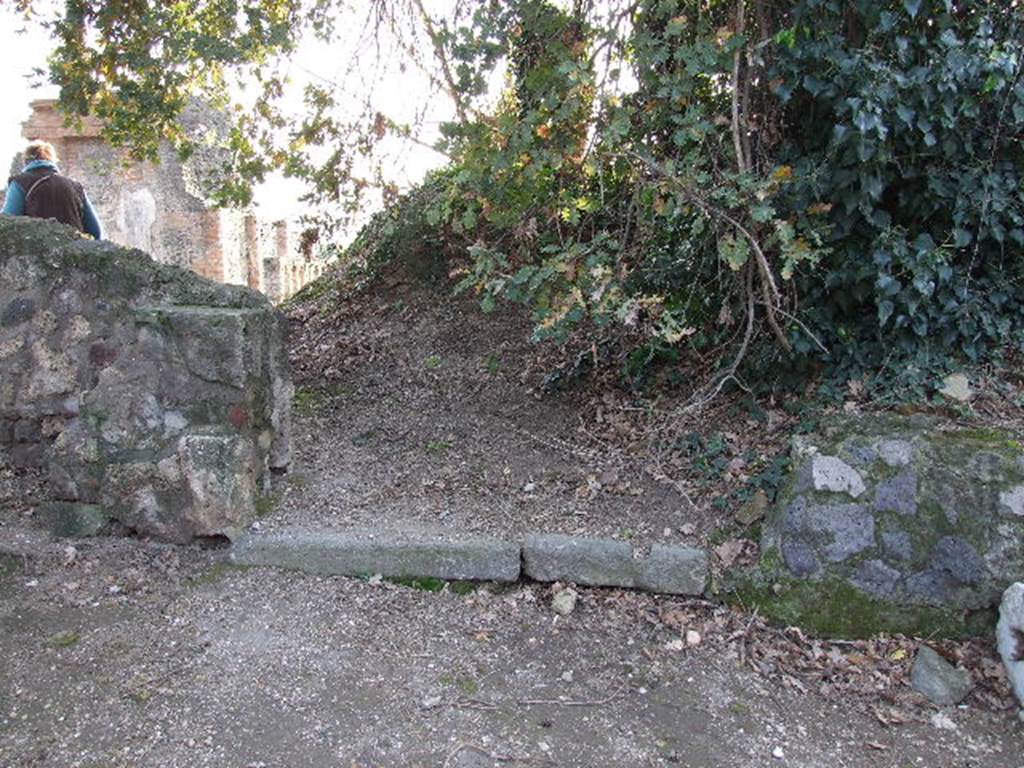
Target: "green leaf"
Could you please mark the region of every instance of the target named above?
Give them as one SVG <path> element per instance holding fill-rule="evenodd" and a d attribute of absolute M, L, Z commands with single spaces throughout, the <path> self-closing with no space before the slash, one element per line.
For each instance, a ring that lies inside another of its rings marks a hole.
<path fill-rule="evenodd" d="M 730 234 L 720 238 L 718 247 L 720 258 L 734 271 L 739 271 L 746 263 L 750 254 L 749 246 L 746 240 Z"/>

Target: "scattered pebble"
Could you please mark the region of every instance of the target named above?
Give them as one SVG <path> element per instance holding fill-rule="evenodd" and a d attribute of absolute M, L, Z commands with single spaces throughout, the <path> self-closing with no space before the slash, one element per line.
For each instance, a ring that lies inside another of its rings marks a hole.
<path fill-rule="evenodd" d="M 943 712 L 939 712 L 932 715 L 930 719 L 932 726 L 940 730 L 957 731 L 957 726 L 947 714 Z"/>
<path fill-rule="evenodd" d="M 702 637 L 700 633 L 694 630 L 687 630 L 685 637 L 686 645 L 692 648 L 700 645 L 702 641 Z"/>
<path fill-rule="evenodd" d="M 566 588 L 554 595 L 551 606 L 553 611 L 557 614 L 563 616 L 568 616 L 575 610 L 578 598 L 578 594 L 574 589 Z"/>
<path fill-rule="evenodd" d="M 773 757 L 778 760 L 784 760 L 785 756 L 784 750 L 778 746 L 773 749 L 772 754 Z"/>

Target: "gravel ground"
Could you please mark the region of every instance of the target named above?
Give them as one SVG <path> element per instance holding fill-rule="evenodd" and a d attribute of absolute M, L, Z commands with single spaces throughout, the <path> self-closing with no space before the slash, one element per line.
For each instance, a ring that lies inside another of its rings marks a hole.
<path fill-rule="evenodd" d="M 656 766 L 804 766 L 1018 768 L 1024 764 L 1024 734 L 1012 714 L 975 707 L 937 711 L 904 696 L 898 726 L 884 726 L 872 702 L 825 697 L 784 686 L 751 671 L 709 637 L 690 647 L 682 640 L 685 627 L 648 620 L 657 613 L 721 611 L 699 603 L 607 590 L 582 590 L 575 612 L 564 618 L 550 610 L 550 590 L 536 586 L 483 587 L 464 595 L 448 588 L 436 593 L 388 583 L 231 568 L 223 564 L 223 552 L 165 546 L 126 539 L 102 539 L 79 543 L 49 542 L 11 519 L 0 530 L 0 549 L 22 553 L 0 557 L 0 766 L 223 767 L 342 766 L 346 768 L 530 765 L 609 767 Z"/>

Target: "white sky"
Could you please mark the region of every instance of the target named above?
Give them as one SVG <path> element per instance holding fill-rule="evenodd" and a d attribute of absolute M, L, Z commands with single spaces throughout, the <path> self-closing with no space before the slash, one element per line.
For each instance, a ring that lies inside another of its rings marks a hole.
<path fill-rule="evenodd" d="M 6 75 L 0 83 L 0 98 L 7 108 L 0 112 L 0 167 L 5 176 L 11 161 L 22 148 L 21 124 L 30 116 L 29 102 L 38 98 L 57 98 L 57 87 L 50 85 L 32 88 L 29 76 L 34 68 L 46 66 L 46 59 L 54 44 L 39 26 L 28 25 L 7 7 L 0 6 L 0 50 L 4 51 Z M 300 110 L 303 85 L 311 80 L 333 81 L 343 77 L 358 28 L 343 31 L 331 45 L 315 42 L 303 44 L 289 67 L 290 87 L 285 102 Z M 396 69 L 377 73 L 379 84 L 374 91 L 374 106 L 398 123 L 411 121 L 429 91 L 429 84 L 425 77 L 410 67 L 402 74 Z M 389 175 L 402 187 L 418 182 L 428 170 L 443 164 L 443 156 L 421 145 L 390 139 L 383 143 Z M 277 176 L 257 191 L 256 206 L 275 219 L 296 217 L 305 211 L 298 199 L 304 189 L 300 183 Z M 422 139 L 429 143 L 437 139 L 437 125 L 453 113 L 448 99 L 440 98 L 436 103 L 430 102 Z M 369 92 L 372 85 L 364 74 L 357 71 L 346 80 L 346 92 Z"/>

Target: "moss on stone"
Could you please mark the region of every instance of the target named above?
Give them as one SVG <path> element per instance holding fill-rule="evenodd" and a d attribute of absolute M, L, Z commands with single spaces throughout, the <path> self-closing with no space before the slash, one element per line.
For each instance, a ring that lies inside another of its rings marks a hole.
<path fill-rule="evenodd" d="M 875 598 L 838 577 L 818 581 L 802 580 L 784 576 L 772 579 L 762 568 L 729 574 L 723 593 L 727 602 L 757 609 L 764 616 L 782 625 L 797 626 L 821 637 L 864 638 L 884 633 L 934 637 L 969 637 L 993 631 L 995 620 L 986 612 L 959 611 L 925 606 L 898 605 Z"/>

